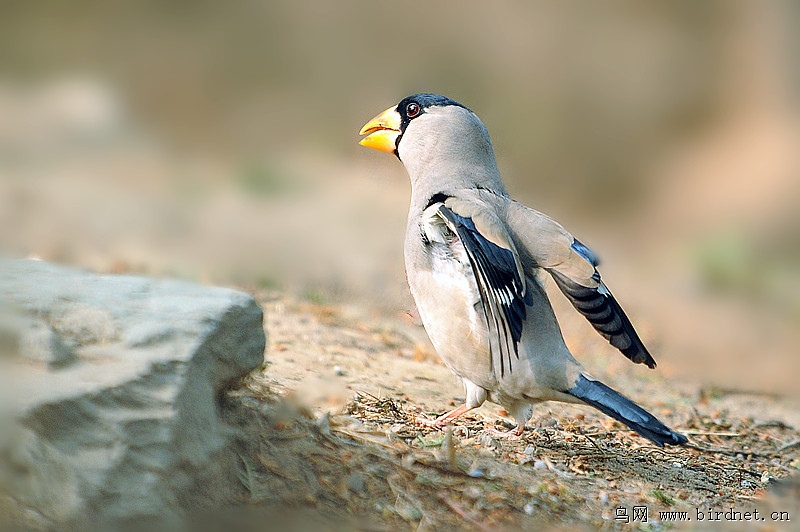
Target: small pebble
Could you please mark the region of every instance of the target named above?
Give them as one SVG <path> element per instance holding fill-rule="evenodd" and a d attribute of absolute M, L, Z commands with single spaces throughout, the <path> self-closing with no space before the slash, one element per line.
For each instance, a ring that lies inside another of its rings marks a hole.
<path fill-rule="evenodd" d="M 536 460 L 533 465 L 534 469 L 539 470 L 547 469 L 548 467 L 546 462 L 542 460 Z"/>
<path fill-rule="evenodd" d="M 524 511 L 526 515 L 531 515 L 535 512 L 536 506 L 530 502 L 529 502 L 524 505 L 523 510 Z"/>
<path fill-rule="evenodd" d="M 523 453 L 528 456 L 532 456 L 536 451 L 536 447 L 532 445 L 527 445 L 523 452 Z"/>
<path fill-rule="evenodd" d="M 477 468 L 473 468 L 475 469 L 470 469 L 468 473 L 469 476 L 475 478 L 480 478 L 484 477 L 484 473 L 481 469 Z"/>
<path fill-rule="evenodd" d="M 363 476 L 356 474 L 351 474 L 347 479 L 347 485 L 349 490 L 355 493 L 361 494 L 366 492 L 366 487 L 365 482 Z"/>
<path fill-rule="evenodd" d="M 337 365 L 333 369 L 336 376 L 343 376 L 346 374 L 345 373 L 341 367 Z"/>
<path fill-rule="evenodd" d="M 768 472 L 764 472 L 761 477 L 761 483 L 764 484 L 771 484 L 776 482 L 776 481 L 775 477 Z"/>
<path fill-rule="evenodd" d="M 487 434 L 481 434 L 478 438 L 478 442 L 482 447 L 487 448 L 499 448 L 499 442 Z"/>

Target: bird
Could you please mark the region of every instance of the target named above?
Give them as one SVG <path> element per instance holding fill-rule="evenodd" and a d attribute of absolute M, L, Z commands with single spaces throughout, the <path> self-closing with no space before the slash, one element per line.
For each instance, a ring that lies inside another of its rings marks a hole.
<path fill-rule="evenodd" d="M 404 255 L 407 281 L 419 315 L 434 348 L 448 368 L 463 382 L 466 402 L 428 423 L 439 429 L 488 400 L 504 407 L 518 425 L 504 434 L 515 439 L 521 437 L 536 405 L 547 400 L 591 405 L 659 446 L 687 444 L 686 436 L 671 429 L 646 410 L 591 375 L 570 353 L 543 283 L 548 273 L 562 293 L 599 333 L 632 362 L 653 368 L 657 366 L 629 319 L 600 276 L 597 255 L 553 219 L 512 199 L 501 177 L 487 128 L 474 112 L 462 104 L 439 94 L 422 93 L 409 96 L 367 122 L 360 131 L 360 145 L 396 155 L 404 166 L 411 181 L 411 197 L 405 236 Z"/>

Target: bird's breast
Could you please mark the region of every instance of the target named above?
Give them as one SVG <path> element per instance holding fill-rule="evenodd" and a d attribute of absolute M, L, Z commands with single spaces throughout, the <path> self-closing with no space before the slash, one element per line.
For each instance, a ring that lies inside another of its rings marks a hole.
<path fill-rule="evenodd" d="M 458 375 L 485 387 L 493 385 L 488 354 L 488 331 L 482 310 L 480 294 L 467 253 L 457 236 L 436 216 L 421 219 L 414 230 L 408 229 L 406 245 L 406 262 L 409 285 L 423 323 L 434 346 L 446 364 Z"/>

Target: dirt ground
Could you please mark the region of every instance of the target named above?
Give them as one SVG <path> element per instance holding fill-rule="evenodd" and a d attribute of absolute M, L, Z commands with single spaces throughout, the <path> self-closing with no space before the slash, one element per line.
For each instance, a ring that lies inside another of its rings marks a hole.
<path fill-rule="evenodd" d="M 789 399 L 769 394 L 752 394 L 702 387 L 690 382 L 673 383 L 643 369 L 596 375 L 637 400 L 674 428 L 690 436 L 690 446 L 658 448 L 592 408 L 548 403 L 537 408 L 521 439 L 504 439 L 487 434 L 485 428 L 505 429 L 513 426 L 502 408 L 487 403 L 442 432 L 415 424 L 417 417 L 431 417 L 453 407 L 464 397 L 460 386 L 424 341 L 424 330 L 410 322 L 371 323 L 349 315 L 347 310 L 262 291 L 258 296 L 265 309 L 269 337 L 268 366 L 229 397 L 226 407 L 245 433 L 239 450 L 244 464 L 242 506 L 223 517 L 253 529 L 280 527 L 380 530 L 403 530 L 583 528 L 658 530 L 695 528 L 794 530 L 800 518 L 800 431 L 783 421 L 793 408 Z"/>

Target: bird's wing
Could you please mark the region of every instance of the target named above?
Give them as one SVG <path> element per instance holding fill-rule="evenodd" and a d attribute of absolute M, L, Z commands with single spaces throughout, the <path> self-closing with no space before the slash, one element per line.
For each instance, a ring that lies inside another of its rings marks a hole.
<path fill-rule="evenodd" d="M 550 273 L 556 284 L 573 305 L 592 325 L 608 341 L 634 363 L 643 363 L 653 369 L 657 364 L 647 350 L 624 311 L 603 282 L 596 267 L 599 263 L 597 256 L 559 224 L 544 214 L 508 199 L 506 213 L 506 220 L 519 245 L 524 262 L 531 262 L 530 266 L 542 268 Z"/>
<path fill-rule="evenodd" d="M 481 302 L 488 329 L 490 363 L 496 375 L 504 376 L 506 371 L 511 372 L 514 359 L 519 357 L 518 347 L 527 313 L 527 305 L 531 304 L 531 295 L 526 293 L 525 274 L 514 245 L 501 220 L 488 206 L 455 197 L 449 197 L 439 205 L 437 212 L 451 231 L 456 234 L 467 253 L 480 294 Z"/>

